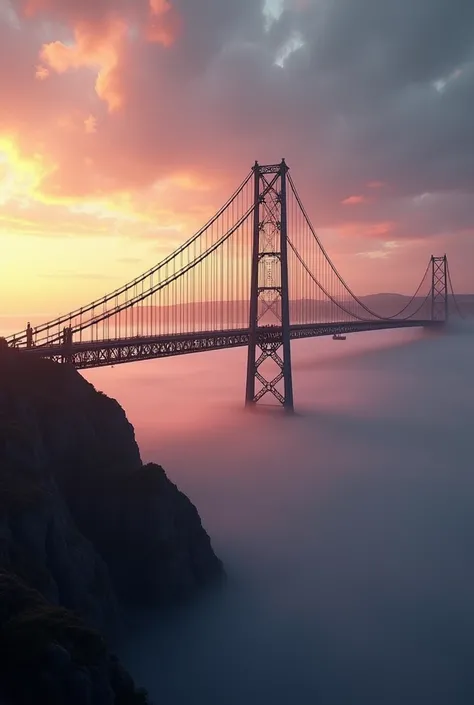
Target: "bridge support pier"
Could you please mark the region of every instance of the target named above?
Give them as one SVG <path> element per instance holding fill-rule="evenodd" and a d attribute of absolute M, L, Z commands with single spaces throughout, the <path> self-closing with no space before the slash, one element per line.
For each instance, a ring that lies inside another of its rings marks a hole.
<path fill-rule="evenodd" d="M 287 196 L 286 192 L 288 167 L 283 159 L 279 165 L 261 166 L 255 162 L 254 171 L 254 210 L 249 329 L 250 333 L 248 352 L 246 395 L 246 406 L 255 405 L 267 394 L 273 395 L 289 413 L 294 411 L 290 341 L 290 324 L 287 237 Z"/>
<path fill-rule="evenodd" d="M 436 257 L 432 255 L 431 258 L 432 282 L 431 295 L 431 318 L 435 321 L 443 321 L 447 322 L 449 317 L 448 296 L 447 265 L 447 256 Z"/>

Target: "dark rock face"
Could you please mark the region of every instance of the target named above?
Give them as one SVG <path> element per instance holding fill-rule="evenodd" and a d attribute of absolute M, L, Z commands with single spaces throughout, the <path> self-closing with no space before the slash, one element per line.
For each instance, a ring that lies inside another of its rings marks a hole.
<path fill-rule="evenodd" d="M 136 689 L 133 681 L 107 649 L 104 639 L 96 632 L 84 625 L 81 620 L 62 608 L 53 607 L 45 601 L 39 593 L 27 587 L 13 575 L 0 572 L 0 703 L 17 703 L 25 705 L 145 705 L 148 701 L 145 692 Z"/>
<path fill-rule="evenodd" d="M 101 637 L 88 626 L 115 637 L 119 621 L 119 599 L 126 604 L 159 604 L 181 599 L 224 574 L 221 563 L 214 553 L 195 506 L 169 480 L 161 466 L 142 464 L 132 427 L 119 404 L 97 391 L 72 368 L 0 347 L 0 650 L 0 685 L 4 682 L 6 703 L 46 703 L 124 705 L 147 702 L 115 659 L 109 656 Z M 15 673 L 33 673 L 29 682 L 16 684 L 8 679 L 7 666 Z"/>
<path fill-rule="evenodd" d="M 133 471 L 111 476 L 97 475 L 94 479 L 94 488 L 90 484 L 86 494 L 80 491 L 75 482 L 69 478 L 68 485 L 64 490 L 79 526 L 94 544 L 107 563 L 120 597 L 127 602 L 141 604 L 173 601 L 183 599 L 195 590 L 222 575 L 222 566 L 212 550 L 209 537 L 202 527 L 198 512 L 188 498 L 171 483 L 160 465 L 148 464 Z"/>
<path fill-rule="evenodd" d="M 115 617 L 114 591 L 128 601 L 140 603 L 179 599 L 222 574 L 222 565 L 215 555 L 195 507 L 169 480 L 161 467 L 151 464 L 143 467 L 132 427 L 119 404 L 96 390 L 72 368 L 45 360 L 27 357 L 16 351 L 0 351 L 0 477 L 15 478 L 20 496 L 28 487 L 28 497 L 22 497 L 23 505 L 0 499 L 0 561 L 0 565 L 15 570 L 54 603 L 75 609 L 92 624 L 104 630 Z M 20 566 L 33 562 L 31 569 Z"/>
<path fill-rule="evenodd" d="M 49 399 L 45 378 L 36 370 L 36 377 L 18 355 L 3 350 L 0 355 L 0 568 L 14 572 L 30 586 L 38 590 L 53 604 L 77 610 L 91 625 L 109 632 L 113 630 L 117 621 L 117 602 L 107 566 L 90 542 L 80 533 L 53 476 L 47 437 L 53 434 L 49 428 L 44 433 L 50 408 L 59 392 L 55 384 Z"/>
<path fill-rule="evenodd" d="M 85 618 L 88 623 L 108 633 L 114 633 L 117 625 L 118 607 L 107 566 L 91 545 L 77 529 L 66 506 L 53 481 L 45 481 L 42 490 L 42 495 L 34 506 L 24 507 L 13 507 L 0 518 L 0 566 L 17 574 L 30 586 L 40 591 L 50 603 L 75 610 Z"/>

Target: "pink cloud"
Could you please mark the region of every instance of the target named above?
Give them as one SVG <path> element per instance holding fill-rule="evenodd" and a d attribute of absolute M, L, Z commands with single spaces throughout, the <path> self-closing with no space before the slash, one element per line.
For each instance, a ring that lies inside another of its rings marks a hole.
<path fill-rule="evenodd" d="M 169 0 L 149 0 L 150 14 L 150 18 L 146 28 L 146 37 L 148 41 L 160 43 L 165 47 L 170 47 L 176 40 L 182 29 L 182 22 L 179 14 Z"/>
<path fill-rule="evenodd" d="M 89 115 L 84 121 L 84 128 L 87 134 L 92 134 L 96 132 L 97 130 L 97 120 L 93 115 Z"/>
<path fill-rule="evenodd" d="M 395 69 L 380 43 L 383 60 L 365 63 L 350 41 L 328 41 L 344 28 L 332 25 L 350 15 L 354 30 L 365 31 L 366 23 L 353 9 L 354 2 L 320 0 L 327 8 L 327 42 L 315 42 L 317 20 L 314 2 L 288 3 L 280 20 L 266 34 L 260 3 L 248 0 L 12 0 L 19 18 L 19 30 L 6 22 L 0 25 L 0 86 L 2 93 L 0 133 L 12 136 L 25 158 L 42 153 L 52 165 L 40 187 L 48 197 L 80 199 L 98 194 L 130 193 L 145 210 L 150 199 L 167 199 L 178 216 L 192 202 L 196 218 L 207 218 L 210 209 L 219 206 L 256 160 L 273 162 L 285 156 L 316 228 L 344 228 L 348 220 L 363 237 L 411 239 L 438 236 L 440 227 L 454 237 L 472 227 L 472 164 L 466 148 L 473 127 L 464 123 L 467 112 L 458 94 L 470 76 L 467 68 L 453 85 L 450 100 L 443 100 L 420 79 L 409 80 L 414 93 L 420 85 L 419 97 L 404 104 L 401 91 L 391 101 L 389 91 L 401 83 L 380 78 L 378 71 Z M 274 58 L 294 30 L 300 32 L 306 47 L 289 58 L 285 68 L 275 66 Z M 167 182 L 178 175 L 194 186 L 172 194 L 153 191 L 153 184 Z M 425 191 L 444 195 L 455 208 L 434 198 L 413 209 L 412 197 Z M 467 194 L 459 209 L 455 194 Z M 378 8 L 373 10 L 382 24 L 385 20 Z M 463 145 L 459 154 L 455 152 L 457 138 Z M 455 114 L 456 98 L 464 109 Z M 408 40 L 404 28 L 400 41 Z M 380 91 L 389 94 L 381 102 Z M 211 191 L 199 191 L 204 183 Z"/>
<path fill-rule="evenodd" d="M 349 197 L 348 197 L 341 201 L 342 204 L 346 206 L 349 205 L 358 205 L 369 202 L 368 201 L 368 199 L 361 195 L 353 195 Z"/>
<path fill-rule="evenodd" d="M 43 45 L 40 56 L 43 62 L 52 70 L 60 74 L 72 69 L 87 68 L 97 69 L 97 76 L 95 84 L 97 95 L 106 102 L 110 111 L 118 110 L 123 104 L 124 97 L 120 89 L 119 81 L 115 73 L 124 44 L 127 32 L 127 23 L 119 18 L 107 22 L 105 26 L 99 27 L 102 31 L 98 33 L 94 31 L 95 27 L 85 23 L 78 24 L 74 30 L 74 44 L 67 45 L 60 41 L 56 41 Z"/>

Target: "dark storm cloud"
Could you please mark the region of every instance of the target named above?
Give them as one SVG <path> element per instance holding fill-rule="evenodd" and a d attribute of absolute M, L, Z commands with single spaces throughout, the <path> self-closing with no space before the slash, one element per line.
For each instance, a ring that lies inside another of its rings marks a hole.
<path fill-rule="evenodd" d="M 306 45 L 289 60 L 288 70 L 291 74 L 295 102 L 300 94 L 307 120 L 308 134 L 313 123 L 315 141 L 322 138 L 331 148 L 321 155 L 327 178 L 342 190 L 374 177 L 389 182 L 403 194 L 415 194 L 429 190 L 472 190 L 474 186 L 474 163 L 470 156 L 474 147 L 474 133 L 471 116 L 474 105 L 473 61 L 474 57 L 474 3 L 463 0 L 452 2 L 433 0 L 386 2 L 371 0 L 334 0 L 330 2 L 311 2 L 301 14 L 293 13 L 293 22 L 304 39 Z"/>
<path fill-rule="evenodd" d="M 97 182 L 119 187 L 145 186 L 173 172 L 187 170 L 204 179 L 211 173 L 222 188 L 215 201 L 222 199 L 256 159 L 273 161 L 286 156 L 317 227 L 338 225 L 345 220 L 358 220 L 362 211 L 341 205 L 349 196 L 368 195 L 368 182 L 384 182 L 388 188 L 371 192 L 372 205 L 364 207 L 364 221 L 388 221 L 393 215 L 400 219 L 397 232 L 431 235 L 429 223 L 445 228 L 446 234 L 474 228 L 474 212 L 464 198 L 460 216 L 457 210 L 460 197 L 474 191 L 474 1 L 462 0 L 286 0 L 284 11 L 266 32 L 262 0 L 172 0 L 173 10 L 180 18 L 181 31 L 170 47 L 131 39 L 122 45 L 112 81 L 124 97 L 123 108 L 112 115 L 97 111 L 99 119 L 93 148 Z M 122 0 L 119 5 L 102 0 L 91 14 L 81 2 L 49 0 L 39 4 L 46 9 L 40 16 L 72 30 L 83 16 L 98 32 L 112 12 L 123 15 L 131 23 L 145 21 L 147 3 Z M 8 103 L 13 120 L 24 121 L 36 104 L 40 137 L 70 94 L 64 87 L 74 85 L 71 75 L 26 86 L 18 106 Z M 7 61 L 24 74 L 34 63 L 30 55 L 27 68 L 22 53 L 13 61 L 15 41 L 11 28 L 2 45 L 14 44 Z M 57 161 L 67 160 L 69 170 L 79 179 L 82 171 L 74 167 L 75 145 L 63 143 Z M 420 207 L 409 200 L 427 192 L 433 197 L 424 201 L 423 232 L 418 232 Z M 88 187 L 86 175 L 84 184 L 74 184 L 78 192 Z M 38 100 L 40 92 L 49 93 L 48 101 Z M 60 141 L 56 135 L 50 146 L 53 151 Z M 287 56 L 282 69 L 275 60 Z M 23 31 L 33 32 L 31 21 Z"/>
<path fill-rule="evenodd" d="M 208 51 L 205 68 L 190 52 L 194 74 L 188 95 L 193 95 L 193 108 L 188 108 L 200 129 L 200 145 L 214 159 L 221 157 L 244 169 L 255 157 L 274 160 L 285 154 L 296 169 L 301 188 L 319 225 L 329 225 L 349 215 L 339 204 L 348 196 L 366 191 L 368 181 L 382 181 L 390 186 L 390 202 L 385 202 L 383 193 L 375 194 L 383 203 L 365 211 L 368 218 L 389 220 L 391 212 L 406 221 L 399 225 L 399 233 L 416 233 L 421 223 L 423 236 L 444 228 L 446 233 L 474 226 L 474 212 L 465 198 L 459 214 L 460 194 L 470 194 L 474 189 L 474 131 L 472 117 L 474 106 L 474 3 L 464 0 L 399 0 L 395 2 L 375 0 L 289 0 L 281 17 L 264 34 L 255 3 L 243 2 L 226 3 L 220 13 L 207 11 L 202 2 L 179 5 L 185 16 L 192 16 L 197 28 L 194 48 L 205 45 Z M 300 37 L 304 45 L 289 56 L 282 70 L 273 63 L 294 37 Z M 409 200 L 428 191 L 434 195 L 420 204 Z M 203 156 L 198 148 L 197 160 Z"/>

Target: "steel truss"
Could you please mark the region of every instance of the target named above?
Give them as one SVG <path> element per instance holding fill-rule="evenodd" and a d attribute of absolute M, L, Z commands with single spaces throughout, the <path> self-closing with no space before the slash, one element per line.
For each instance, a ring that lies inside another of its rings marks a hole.
<path fill-rule="evenodd" d="M 448 292 L 447 269 L 447 255 L 440 257 L 431 256 L 432 276 L 431 301 L 431 313 L 433 321 L 448 321 Z"/>
<path fill-rule="evenodd" d="M 187 354 L 249 346 L 250 329 L 238 329 L 222 333 L 209 332 L 192 336 L 163 336 L 159 338 L 148 338 L 113 340 L 84 343 L 74 343 L 68 346 L 58 344 L 38 347 L 17 349 L 19 354 L 36 356 L 71 365 L 78 369 L 87 369 Z M 363 332 L 377 330 L 416 327 L 437 328 L 442 327 L 444 321 L 420 320 L 406 321 L 373 321 L 294 325 L 290 327 L 290 336 L 292 340 L 333 335 L 337 334 Z M 281 345 L 282 331 L 280 326 L 260 328 L 257 335 L 257 346 L 271 356 L 273 350 Z"/>
<path fill-rule="evenodd" d="M 247 370 L 246 405 L 255 404 L 268 394 L 276 398 L 287 411 L 293 411 L 293 397 L 290 340 L 289 294 L 287 248 L 287 210 L 286 185 L 288 168 L 284 160 L 280 164 L 263 166 L 256 163 L 254 167 L 254 216 L 250 303 L 249 340 Z M 262 337 L 262 329 L 270 324 L 275 328 L 275 338 L 270 341 Z"/>

